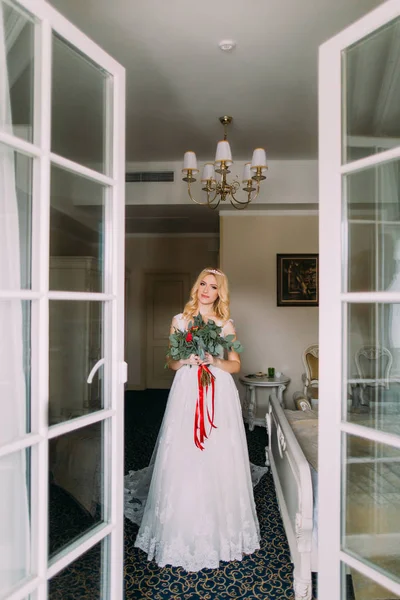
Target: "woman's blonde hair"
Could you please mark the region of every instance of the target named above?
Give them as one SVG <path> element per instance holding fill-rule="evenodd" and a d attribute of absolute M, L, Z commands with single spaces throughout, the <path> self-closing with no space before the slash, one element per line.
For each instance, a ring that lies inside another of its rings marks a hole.
<path fill-rule="evenodd" d="M 213 310 L 217 318 L 224 322 L 230 319 L 229 292 L 228 281 L 226 275 L 218 269 L 210 268 L 206 268 L 201 271 L 192 288 L 190 294 L 190 298 L 184 308 L 183 315 L 184 319 L 192 319 L 198 312 L 198 290 L 201 282 L 206 276 L 211 274 L 215 277 L 218 290 L 218 297 L 214 303 Z"/>

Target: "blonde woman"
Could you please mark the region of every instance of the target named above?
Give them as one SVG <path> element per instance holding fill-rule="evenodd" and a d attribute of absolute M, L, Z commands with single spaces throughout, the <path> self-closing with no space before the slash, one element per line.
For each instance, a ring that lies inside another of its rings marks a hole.
<path fill-rule="evenodd" d="M 185 360 L 169 360 L 169 367 L 176 372 L 150 468 L 129 475 L 130 497 L 136 500 L 145 477 L 150 485 L 140 527 L 135 545 L 147 553 L 149 560 L 155 559 L 159 566 L 170 565 L 183 567 L 186 571 L 197 571 L 203 568 L 218 568 L 220 561 L 241 560 L 244 554 L 249 554 L 259 548 L 259 527 L 254 502 L 249 459 L 239 397 L 232 375 L 240 371 L 240 357 L 233 351 L 217 358 L 207 353 L 203 362 L 196 354 Z M 230 316 L 228 282 L 224 273 L 218 269 L 208 268 L 202 271 L 193 286 L 189 300 L 182 313 L 173 318 L 171 328 L 185 330 L 195 315 L 201 314 L 204 321 L 211 319 L 221 326 L 223 335 L 236 333 Z M 189 367 L 206 364 L 215 377 L 215 407 L 214 422 L 216 426 L 206 441 L 202 451 L 195 445 L 193 436 L 194 416 L 198 394 L 198 369 Z"/>

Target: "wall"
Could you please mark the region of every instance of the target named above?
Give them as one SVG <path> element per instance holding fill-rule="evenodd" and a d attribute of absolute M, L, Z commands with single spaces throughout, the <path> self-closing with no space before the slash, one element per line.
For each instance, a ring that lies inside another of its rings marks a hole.
<path fill-rule="evenodd" d="M 261 187 L 259 196 L 255 202 L 255 206 L 273 202 L 297 204 L 318 203 L 318 164 L 316 160 L 276 160 L 269 162 L 267 179 Z M 174 171 L 175 179 L 173 183 L 127 183 L 126 188 L 126 204 L 193 204 L 187 193 L 187 186 L 182 181 L 182 162 L 165 162 L 163 163 L 129 163 L 126 168 L 127 172 L 132 171 Z M 241 182 L 244 161 L 235 161 L 231 168 L 230 181 L 237 175 Z M 194 197 L 199 197 L 201 192 L 200 173 L 193 187 Z M 199 162 L 199 168 L 202 169 L 205 161 Z"/>
<path fill-rule="evenodd" d="M 242 373 L 264 371 L 271 366 L 292 378 L 285 395 L 286 405 L 291 405 L 293 392 L 302 389 L 301 375 L 303 371 L 301 355 L 305 347 L 318 341 L 318 307 L 276 307 L 276 253 L 318 253 L 318 216 L 314 214 L 300 215 L 289 214 L 285 215 L 267 214 L 263 211 L 255 216 L 239 213 L 221 215 L 221 234 L 220 247 L 221 267 L 227 274 L 230 282 L 232 315 L 238 331 L 238 336 L 246 348 L 242 356 Z M 262 418 L 265 413 L 266 392 L 258 389 L 258 416 Z M 239 385 L 241 395 L 244 389 Z"/>
<path fill-rule="evenodd" d="M 149 236 L 143 235 L 126 236 L 126 267 L 129 272 L 129 279 L 126 312 L 126 333 L 127 337 L 126 358 L 128 365 L 128 389 L 145 389 L 144 367 L 145 345 L 145 328 L 144 281 L 146 272 L 180 272 L 190 273 L 193 280 L 205 266 L 218 266 L 218 238 L 212 235 L 174 236 Z"/>

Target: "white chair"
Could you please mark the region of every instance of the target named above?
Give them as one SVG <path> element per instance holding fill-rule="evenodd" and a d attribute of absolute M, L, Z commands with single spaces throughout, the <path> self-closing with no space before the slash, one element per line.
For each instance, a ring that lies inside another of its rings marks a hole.
<path fill-rule="evenodd" d="M 303 353 L 302 358 L 303 364 L 305 369 L 305 373 L 303 373 L 302 378 L 304 385 L 303 392 L 305 397 L 307 398 L 312 402 L 318 402 L 319 392 L 318 394 L 319 382 L 319 348 L 318 344 L 313 344 L 306 348 Z"/>
<path fill-rule="evenodd" d="M 312 344 L 305 349 L 302 354 L 302 360 L 305 371 L 302 375 L 303 387 L 303 392 L 298 391 L 293 394 L 293 400 L 295 405 L 298 410 L 312 410 L 318 402 L 319 380 L 319 348 L 318 344 Z"/>
<path fill-rule="evenodd" d="M 390 374 L 393 362 L 393 358 L 391 352 L 385 347 L 374 345 L 364 345 L 358 349 L 355 355 L 355 360 L 358 376 L 360 380 L 359 384 L 360 398 L 361 405 L 369 405 L 366 401 L 366 393 L 373 389 L 381 388 L 389 390 L 390 378 Z"/>

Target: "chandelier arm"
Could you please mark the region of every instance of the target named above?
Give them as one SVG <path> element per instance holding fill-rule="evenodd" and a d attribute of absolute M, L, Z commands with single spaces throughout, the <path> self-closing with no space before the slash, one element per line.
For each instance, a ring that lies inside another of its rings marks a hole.
<path fill-rule="evenodd" d="M 242 210 L 246 208 L 250 203 L 250 201 L 244 202 L 237 200 L 235 196 L 232 193 L 231 195 L 232 199 L 231 202 L 232 206 L 236 209 L 238 210 Z"/>
<path fill-rule="evenodd" d="M 242 201 L 236 198 L 235 194 L 232 192 L 231 191 L 231 196 L 235 203 L 246 206 L 250 203 L 252 199 L 250 197 L 250 193 L 248 194 L 248 198 L 246 201 Z"/>
<path fill-rule="evenodd" d="M 234 201 L 238 204 L 243 205 L 243 207 L 247 206 L 249 204 L 257 198 L 259 194 L 260 190 L 260 185 L 258 182 L 257 187 L 257 188 L 252 198 L 251 196 L 251 192 L 248 192 L 248 200 L 244 202 L 240 200 L 237 199 L 234 194 L 236 193 L 231 192 L 231 195 Z"/>
<path fill-rule="evenodd" d="M 231 202 L 232 206 L 237 210 L 242 210 L 246 209 L 249 205 L 249 201 L 248 203 L 236 202 Z"/>
<path fill-rule="evenodd" d="M 212 206 L 216 200 L 217 196 L 221 195 L 219 193 L 218 186 L 216 186 L 215 190 L 211 189 L 212 190 L 207 191 L 207 203 L 209 207 L 214 209 L 215 208 L 219 205 L 220 201 L 220 199 L 219 198 L 218 202 L 215 207 L 213 206 Z M 210 195 L 211 191 L 215 191 L 214 197 L 210 200 Z"/>
<path fill-rule="evenodd" d="M 217 196 L 217 194 L 216 194 L 211 202 L 208 203 L 208 207 L 213 210 L 215 210 L 217 209 L 219 205 L 221 200 L 221 196 L 220 195 L 216 203 L 214 205 L 215 200 Z"/>
<path fill-rule="evenodd" d="M 192 194 L 191 191 L 190 183 L 188 183 L 188 194 L 191 200 L 195 203 L 199 205 L 208 205 L 208 200 L 207 200 L 204 202 L 200 202 L 195 199 Z"/>
<path fill-rule="evenodd" d="M 260 191 L 260 182 L 257 183 L 257 188 L 253 196 L 250 200 L 251 202 L 257 199 L 258 196 Z M 249 192 L 249 197 L 250 199 L 251 192 Z"/>
<path fill-rule="evenodd" d="M 207 184 L 210 192 L 213 191 L 217 191 L 218 187 L 218 183 L 215 179 L 211 179 L 209 183 Z"/>

